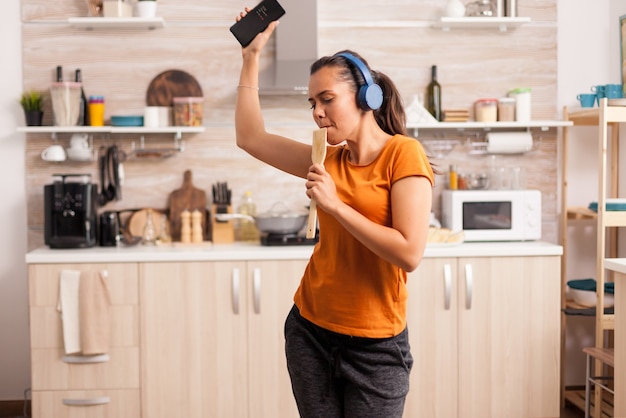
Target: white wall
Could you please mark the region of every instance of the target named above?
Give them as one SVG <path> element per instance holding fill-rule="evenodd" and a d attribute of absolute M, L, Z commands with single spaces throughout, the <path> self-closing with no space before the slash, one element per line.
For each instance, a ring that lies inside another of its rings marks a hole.
<path fill-rule="evenodd" d="M 584 0 L 558 0 L 558 103 L 560 110 L 565 106 L 577 108 L 576 94 L 589 92 L 591 85 L 621 83 L 619 38 L 619 16 L 626 14 L 626 2 L 619 0 L 600 1 L 591 3 Z M 586 206 L 597 199 L 597 128 L 581 127 L 571 131 L 569 142 L 569 189 L 568 204 L 572 206 Z M 592 222 L 581 222 L 568 230 L 568 279 L 596 277 L 596 229 Z M 584 385 L 584 369 L 585 359 L 582 353 L 582 347 L 594 345 L 594 318 L 567 317 L 566 385 Z M 622 132 L 622 140 L 626 135 Z M 623 156 L 620 161 L 626 161 Z"/>
<path fill-rule="evenodd" d="M 0 165 L 3 179 L 0 183 L 0 217 L 2 228 L 0 235 L 0 401 L 22 399 L 24 391 L 30 384 L 27 278 L 26 267 L 24 259 L 26 251 L 26 208 L 24 154 L 24 135 L 15 133 L 16 126 L 23 124 L 24 117 L 18 101 L 22 92 L 20 0 L 3 0 L 3 11 L 0 15 L 0 29 L 3 40 L 0 47 L 2 62 L 0 67 Z"/>

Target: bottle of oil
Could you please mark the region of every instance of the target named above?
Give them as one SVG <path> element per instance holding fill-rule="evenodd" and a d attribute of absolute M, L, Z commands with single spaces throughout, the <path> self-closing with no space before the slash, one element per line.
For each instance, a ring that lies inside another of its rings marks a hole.
<path fill-rule="evenodd" d="M 238 241 L 249 242 L 259 242 L 259 232 L 255 225 L 254 221 L 246 219 L 238 219 L 236 233 Z M 256 205 L 252 197 L 252 191 L 245 191 L 242 202 L 238 209 L 238 213 L 245 215 L 254 216 L 256 215 Z"/>
<path fill-rule="evenodd" d="M 440 121 L 442 120 L 441 95 L 441 86 L 437 80 L 437 66 L 433 65 L 431 68 L 431 80 L 427 87 L 426 96 L 426 107 L 429 112 L 436 119 Z"/>

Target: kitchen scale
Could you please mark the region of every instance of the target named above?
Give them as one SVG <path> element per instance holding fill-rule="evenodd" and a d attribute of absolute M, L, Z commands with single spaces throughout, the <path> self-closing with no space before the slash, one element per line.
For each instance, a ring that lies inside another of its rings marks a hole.
<path fill-rule="evenodd" d="M 293 234 L 262 234 L 260 238 L 261 245 L 266 246 L 288 246 L 311 245 L 315 245 L 319 240 L 318 234 L 313 238 L 307 238 L 303 235 Z"/>

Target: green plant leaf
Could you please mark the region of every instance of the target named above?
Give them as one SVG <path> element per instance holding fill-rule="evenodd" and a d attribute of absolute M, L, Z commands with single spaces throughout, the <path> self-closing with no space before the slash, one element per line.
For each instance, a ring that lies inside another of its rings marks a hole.
<path fill-rule="evenodd" d="M 41 111 L 43 106 L 42 107 L 43 98 L 42 94 L 38 91 L 32 90 L 21 95 L 20 103 L 25 111 Z"/>

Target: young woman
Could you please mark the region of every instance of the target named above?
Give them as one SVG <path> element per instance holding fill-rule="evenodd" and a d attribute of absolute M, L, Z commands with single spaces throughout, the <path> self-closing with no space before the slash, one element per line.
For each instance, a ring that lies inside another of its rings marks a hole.
<path fill-rule="evenodd" d="M 329 146 L 324 164 L 311 164 L 311 145 L 270 133 L 265 130 L 258 94 L 259 55 L 278 22 L 274 22 L 242 50 L 243 61 L 239 83 L 235 114 L 237 145 L 254 157 L 290 174 L 305 178 L 306 194 L 317 202 L 320 236 L 294 298 L 294 305 L 285 322 L 286 356 L 294 394 L 301 417 L 401 417 L 409 384 L 409 375 L 412 364 L 406 322 L 406 272 L 414 270 L 420 262 L 426 243 L 432 197 L 433 171 L 420 142 L 406 136 L 404 109 L 397 89 L 386 75 L 369 69 L 366 62 L 355 52 L 347 51 L 321 58 L 312 65 L 308 98 L 316 125 L 326 128 Z"/>

